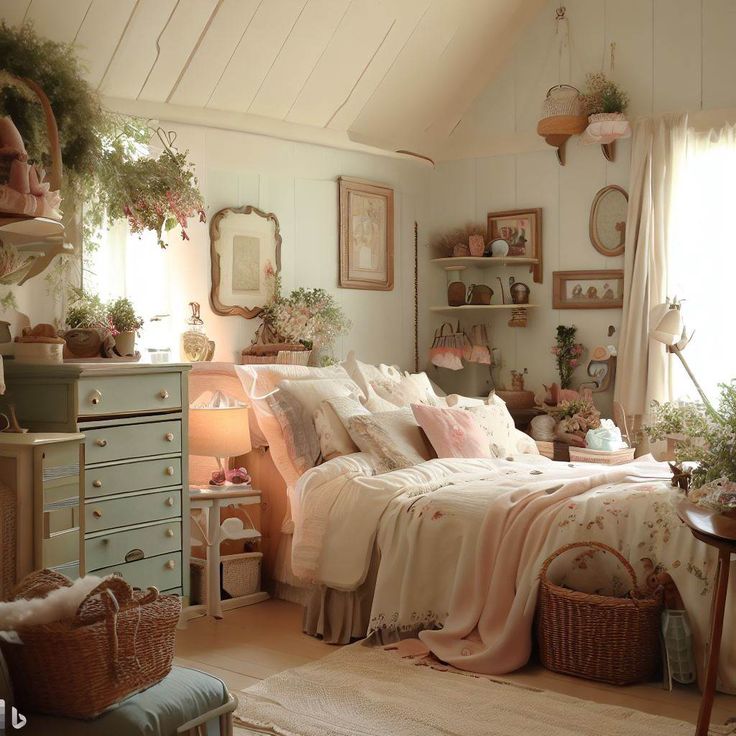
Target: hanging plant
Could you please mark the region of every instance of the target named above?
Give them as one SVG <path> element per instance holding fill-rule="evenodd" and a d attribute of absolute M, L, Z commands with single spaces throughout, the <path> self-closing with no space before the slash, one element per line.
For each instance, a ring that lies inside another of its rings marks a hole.
<path fill-rule="evenodd" d="M 4 70 L 17 76 L 30 78 L 40 85 L 48 97 L 58 124 L 65 178 L 62 190 L 64 197 L 84 204 L 84 240 L 87 245 L 94 245 L 94 233 L 110 221 L 126 218 L 134 232 L 156 230 L 160 246 L 164 247 L 163 232 L 179 225 L 186 240 L 187 218 L 197 215 L 204 221 L 203 202 L 192 167 L 185 153 L 174 149 L 172 137 L 153 129 L 144 121 L 111 114 L 102 108 L 98 95 L 83 78 L 81 65 L 72 46 L 47 40 L 37 35 L 30 23 L 14 29 L 0 22 L 0 57 Z M 31 160 L 45 166 L 50 164 L 45 123 L 40 108 L 14 87 L 0 89 L 0 114 L 9 115 L 20 132 Z M 156 159 L 148 155 L 147 145 L 157 131 L 164 144 L 164 151 Z"/>
<path fill-rule="evenodd" d="M 605 113 L 625 113 L 629 103 L 629 95 L 613 81 L 607 78 L 605 74 L 599 73 L 589 73 L 586 77 L 586 86 L 583 98 L 589 115 Z"/>

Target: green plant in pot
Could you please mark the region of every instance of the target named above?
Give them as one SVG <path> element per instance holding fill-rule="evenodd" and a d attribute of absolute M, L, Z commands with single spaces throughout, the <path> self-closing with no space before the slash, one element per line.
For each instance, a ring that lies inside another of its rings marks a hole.
<path fill-rule="evenodd" d="M 135 355 L 136 334 L 143 324 L 143 319 L 136 314 L 136 310 L 130 299 L 123 297 L 108 302 L 106 312 L 106 320 L 108 329 L 115 339 L 115 351 L 122 356 Z"/>
<path fill-rule="evenodd" d="M 67 309 L 64 322 L 68 328 L 64 335 L 66 342 L 65 357 L 84 358 L 100 357 L 107 331 L 106 324 L 106 307 L 98 295 L 88 293 L 80 289 L 72 289 L 70 296 L 70 303 Z"/>

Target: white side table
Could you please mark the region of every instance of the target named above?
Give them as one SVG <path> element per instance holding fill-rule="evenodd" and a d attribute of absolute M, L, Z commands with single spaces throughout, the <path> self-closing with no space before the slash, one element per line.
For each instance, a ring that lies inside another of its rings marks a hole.
<path fill-rule="evenodd" d="M 268 599 L 268 593 L 261 591 L 247 595 L 235 597 L 225 601 L 220 599 L 220 543 L 222 539 L 220 516 L 221 507 L 231 505 L 245 506 L 261 504 L 261 494 L 258 490 L 233 484 L 222 486 L 210 486 L 190 489 L 190 509 L 203 509 L 207 520 L 206 553 L 207 603 L 187 607 L 182 614 L 183 619 L 187 620 L 203 615 L 209 615 L 217 619 L 223 619 L 223 611 L 253 604 Z"/>

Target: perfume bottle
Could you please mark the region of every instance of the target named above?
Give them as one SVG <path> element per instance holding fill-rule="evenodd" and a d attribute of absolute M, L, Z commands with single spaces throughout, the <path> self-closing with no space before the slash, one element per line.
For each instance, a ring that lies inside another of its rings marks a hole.
<path fill-rule="evenodd" d="M 210 343 L 205 332 L 204 323 L 200 316 L 200 304 L 196 302 L 190 302 L 189 306 L 191 310 L 191 315 L 187 320 L 187 329 L 182 335 L 182 358 L 188 362 L 199 362 L 207 360 L 210 352 Z"/>

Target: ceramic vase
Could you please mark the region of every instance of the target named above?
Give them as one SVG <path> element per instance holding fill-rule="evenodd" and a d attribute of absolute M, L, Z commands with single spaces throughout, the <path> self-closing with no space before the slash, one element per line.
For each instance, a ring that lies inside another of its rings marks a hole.
<path fill-rule="evenodd" d="M 135 345 L 136 335 L 135 331 L 127 331 L 116 334 L 115 338 L 115 349 L 120 356 L 125 356 L 134 355 L 135 351 Z"/>
<path fill-rule="evenodd" d="M 469 242 L 468 244 L 470 255 L 474 257 L 481 257 L 484 255 L 485 247 L 484 236 L 477 234 L 469 236 Z"/>

